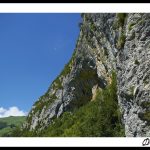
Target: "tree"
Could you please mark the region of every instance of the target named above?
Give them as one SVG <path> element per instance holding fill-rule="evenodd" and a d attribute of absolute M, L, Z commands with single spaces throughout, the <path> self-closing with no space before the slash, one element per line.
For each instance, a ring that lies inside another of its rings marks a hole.
<path fill-rule="evenodd" d="M 2 129 L 6 127 L 7 127 L 7 123 L 5 122 L 0 122 L 0 129 Z"/>

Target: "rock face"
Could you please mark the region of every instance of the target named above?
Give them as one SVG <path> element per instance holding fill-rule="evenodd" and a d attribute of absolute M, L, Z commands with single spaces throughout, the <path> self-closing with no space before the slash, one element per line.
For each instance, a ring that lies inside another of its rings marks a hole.
<path fill-rule="evenodd" d="M 111 83 L 111 74 L 113 70 L 117 73 L 118 93 L 118 103 L 122 116 L 122 122 L 125 126 L 125 132 L 126 136 L 150 136 L 150 60 L 150 14 L 82 14 L 83 21 L 80 25 L 80 33 L 73 56 L 62 72 L 51 85 L 47 92 L 34 104 L 29 114 L 26 122 L 23 126 L 24 129 L 33 130 L 42 130 L 51 124 L 54 118 L 59 117 L 66 111 L 73 112 L 90 101 L 94 99 L 96 89 L 99 88 L 103 89 L 109 84 Z"/>
<path fill-rule="evenodd" d="M 118 71 L 118 90 L 119 104 L 120 104 L 123 116 L 123 120 L 125 125 L 126 136 L 150 136 L 150 125 L 149 127 L 150 119 L 150 64 L 150 14 L 128 14 L 128 15 L 124 29 L 125 35 L 126 35 L 126 39 L 124 47 L 118 54 L 117 59 L 117 64 L 120 69 Z"/>

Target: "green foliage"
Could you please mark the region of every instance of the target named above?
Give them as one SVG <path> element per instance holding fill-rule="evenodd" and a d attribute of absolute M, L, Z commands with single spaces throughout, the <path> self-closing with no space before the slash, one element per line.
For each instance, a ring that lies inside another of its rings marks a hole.
<path fill-rule="evenodd" d="M 146 120 L 149 124 L 150 122 L 150 111 L 148 111 L 144 113 L 143 116 L 143 120 Z"/>
<path fill-rule="evenodd" d="M 145 101 L 141 103 L 141 106 L 144 110 L 145 108 L 148 109 L 150 108 L 150 102 L 149 101 Z"/>
<path fill-rule="evenodd" d="M 24 122 L 24 121 L 26 117 L 22 116 L 24 117 L 20 116 L 22 117 L 9 116 L 11 117 L 1 118 L 0 117 L 0 122 L 4 122 L 8 124 L 7 125 L 15 124 L 16 126 L 20 125 L 20 123 Z"/>
<path fill-rule="evenodd" d="M 134 63 L 134 64 L 139 65 L 140 65 L 139 61 L 136 59 Z"/>
<path fill-rule="evenodd" d="M 108 51 L 105 47 L 104 50 L 104 55 L 106 56 L 110 55 L 108 53 Z"/>
<path fill-rule="evenodd" d="M 21 137 L 22 133 L 21 129 L 18 127 L 17 127 L 12 131 L 11 136 L 14 137 Z"/>
<path fill-rule="evenodd" d="M 122 32 L 118 40 L 117 46 L 119 50 L 120 49 L 123 48 L 125 43 L 126 37 L 124 33 Z"/>
<path fill-rule="evenodd" d="M 55 101 L 54 100 L 58 97 L 56 97 L 55 93 L 52 95 L 49 94 L 50 89 L 53 87 L 53 89 L 58 90 L 56 89 L 61 89 L 63 88 L 62 84 L 61 77 L 63 77 L 69 74 L 71 70 L 71 68 L 73 65 L 75 58 L 76 52 L 75 50 L 72 56 L 72 57 L 67 65 L 66 64 L 63 70 L 58 77 L 54 80 L 52 84 L 44 95 L 40 97 L 38 101 L 36 103 L 35 101 L 34 107 L 35 105 L 34 112 L 34 113 L 38 112 L 40 113 L 45 105 L 46 107 L 50 106 L 51 103 Z M 32 116 L 28 116 L 27 119 L 28 122 L 31 123 Z"/>
<path fill-rule="evenodd" d="M 13 131 L 11 135 L 11 137 L 35 137 L 37 135 L 36 131 L 32 131 L 32 132 L 26 129 L 22 130 L 20 130 L 22 129 L 18 127 L 14 130 Z"/>
<path fill-rule="evenodd" d="M 61 75 L 65 76 L 70 73 L 71 69 L 71 64 L 69 63 L 67 64 L 66 64 L 61 74 Z"/>
<path fill-rule="evenodd" d="M 149 76 L 146 76 L 143 80 L 143 82 L 145 85 L 149 83 Z"/>
<path fill-rule="evenodd" d="M 35 114 L 38 110 L 40 114 L 44 106 L 46 106 L 46 108 L 53 102 L 55 102 L 53 101 L 57 98 L 55 94 L 55 92 L 53 95 L 49 95 L 48 93 L 48 92 L 44 94 L 46 95 L 41 96 L 39 100 L 40 101 L 38 101 L 33 105 L 37 107 L 34 108 L 34 112 Z M 31 118 L 33 117 L 27 117 L 28 122 L 31 122 Z"/>
<path fill-rule="evenodd" d="M 118 13 L 117 16 L 118 20 L 118 24 L 121 28 L 122 26 L 123 28 L 124 24 L 127 14 L 125 13 Z"/>
<path fill-rule="evenodd" d="M 53 123 L 45 130 L 39 133 L 32 133 L 34 132 L 28 133 L 29 132 L 24 133 L 24 136 L 33 136 L 54 137 L 119 137 L 124 136 L 124 128 L 121 123 L 121 116 L 118 105 L 117 94 L 117 84 L 116 77 L 115 73 L 112 73 L 112 82 L 109 86 L 102 90 L 98 90 L 97 93 L 96 99 L 81 107 L 73 114 L 68 112 L 65 112 L 60 118 L 54 119 Z"/>
<path fill-rule="evenodd" d="M 135 24 L 136 23 L 131 23 L 128 25 L 128 29 L 129 31 L 132 30 L 132 29 Z"/>
<path fill-rule="evenodd" d="M 39 111 L 40 113 L 45 105 L 45 101 L 41 100 L 43 99 L 45 95 L 41 97 L 39 101 L 38 101 L 34 104 L 35 108 L 34 109 L 34 113 L 38 112 Z M 32 117 L 31 116 L 29 117 L 28 115 L 27 120 L 30 124 L 31 122 Z"/>
<path fill-rule="evenodd" d="M 145 21 L 144 19 L 140 19 L 138 23 L 139 25 L 143 25 L 144 27 L 143 23 L 144 25 Z"/>
<path fill-rule="evenodd" d="M 75 80 L 87 80 L 93 78 L 97 76 L 96 72 L 92 70 L 87 70 L 83 71 L 84 70 L 81 71 L 79 77 Z"/>
<path fill-rule="evenodd" d="M 148 110 L 147 109 L 144 113 L 140 113 L 138 114 L 140 119 L 141 119 L 143 120 L 148 122 L 146 123 L 150 125 L 150 111 Z"/>
<path fill-rule="evenodd" d="M 119 27 L 123 28 L 127 14 L 125 13 L 119 13 L 115 16 L 117 16 L 117 20 L 114 21 L 112 27 L 114 30 L 120 29 L 119 28 Z"/>
<path fill-rule="evenodd" d="M 47 92 L 42 96 L 41 96 L 37 102 L 35 102 L 34 106 L 37 106 L 34 109 L 34 113 L 38 112 L 39 110 L 39 114 L 41 112 L 44 106 L 48 107 L 57 97 L 56 98 L 55 92 L 53 95 L 49 95 L 49 91 L 53 85 L 53 89 L 58 90 L 56 89 L 61 89 L 63 88 L 61 79 L 60 78 L 64 76 L 65 76 L 70 73 L 72 65 L 73 65 L 75 58 L 76 52 L 75 50 L 72 56 L 72 57 L 67 65 L 66 64 L 63 70 L 58 77 L 54 80 L 52 84 L 49 88 Z M 28 122 L 31 123 L 32 116 L 28 116 L 27 119 Z"/>
<path fill-rule="evenodd" d="M 141 107 L 146 110 L 144 111 L 146 112 L 139 113 L 139 116 L 142 120 L 147 121 L 147 122 L 150 126 L 150 109 L 149 111 L 150 106 L 150 102 L 149 101 L 145 101 L 141 103 Z"/>
<path fill-rule="evenodd" d="M 72 67 L 75 60 L 76 52 L 76 51 L 75 49 L 71 59 L 70 60 L 65 66 L 64 68 L 58 77 L 53 81 L 52 85 L 54 89 L 62 89 L 63 88 L 61 79 L 60 78 L 65 76 L 69 74 L 71 70 L 71 66 Z M 50 88 L 52 87 L 50 87 L 47 92 L 48 93 Z"/>
<path fill-rule="evenodd" d="M 114 30 L 118 30 L 119 29 L 119 25 L 117 20 L 115 20 L 112 25 L 112 29 Z"/>
<path fill-rule="evenodd" d="M 114 21 L 113 25 L 113 29 L 115 30 L 120 28 L 121 26 L 121 33 L 119 37 L 116 45 L 118 49 L 120 49 L 124 47 L 125 42 L 126 38 L 125 34 L 123 30 L 124 25 L 127 14 L 125 13 L 118 13 L 117 16 L 117 21 Z"/>
<path fill-rule="evenodd" d="M 56 84 L 57 85 L 53 88 L 62 88 L 62 84 L 59 78 L 63 76 L 65 76 L 69 74 L 71 70 L 71 66 L 72 67 L 75 60 L 76 52 L 76 51 L 75 49 L 71 59 L 70 60 L 65 66 L 64 68 L 58 77 L 54 80 L 52 84 Z"/>
<path fill-rule="evenodd" d="M 134 97 L 134 90 L 135 88 L 136 87 L 132 86 L 129 88 L 129 92 L 128 93 L 124 93 L 124 95 L 125 99 L 129 102 L 132 102 Z"/>
<path fill-rule="evenodd" d="M 9 117 L 5 118 L 0 118 L 0 137 L 8 137 L 12 136 L 13 131 L 17 128 L 21 126 L 25 120 L 26 117 Z"/>
<path fill-rule="evenodd" d="M 91 21 L 90 28 L 92 31 L 96 31 L 96 27 L 94 23 L 92 22 Z"/>
<path fill-rule="evenodd" d="M 60 75 L 61 76 L 65 76 L 70 73 L 72 65 L 73 65 L 75 59 L 76 53 L 76 52 L 75 50 L 72 56 L 72 57 L 68 63 L 69 64 L 66 64 L 63 70 Z"/>
<path fill-rule="evenodd" d="M 56 89 L 62 89 L 62 84 L 58 76 L 54 81 L 55 82 L 53 82 L 54 84 L 53 88 Z"/>
<path fill-rule="evenodd" d="M 82 86 L 86 88 L 82 89 L 82 95 L 79 95 L 81 96 L 71 101 L 70 105 L 70 109 L 73 110 L 77 110 L 82 106 L 86 105 L 92 98 L 92 97 L 91 85 L 88 83 L 94 79 L 95 79 L 95 82 L 99 82 L 98 80 L 97 73 L 96 71 L 89 69 L 83 69 L 85 70 L 80 70 L 80 72 L 78 72 L 78 76 L 75 76 L 77 77 L 73 79 L 72 82 L 76 84 L 77 88 L 82 85 Z"/>
<path fill-rule="evenodd" d="M 0 130 L 7 127 L 7 123 L 6 122 L 0 121 Z"/>

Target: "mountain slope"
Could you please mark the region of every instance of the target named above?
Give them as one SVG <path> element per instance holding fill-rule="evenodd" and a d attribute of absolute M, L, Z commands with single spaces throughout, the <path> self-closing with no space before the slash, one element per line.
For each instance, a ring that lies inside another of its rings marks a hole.
<path fill-rule="evenodd" d="M 12 117 L 0 118 L 0 137 L 3 136 L 11 136 L 11 135 L 13 131 L 16 127 L 20 127 L 24 122 L 26 117 L 22 116 L 24 117 Z"/>
<path fill-rule="evenodd" d="M 34 136 L 55 137 L 83 137 L 87 137 L 85 136 L 92 137 L 109 136 L 113 136 L 117 137 L 124 136 L 124 127 L 122 126 L 121 119 L 121 115 L 119 109 L 117 98 L 117 90 L 116 75 L 113 71 L 112 76 L 112 83 L 103 90 L 97 89 L 95 97 L 93 100 L 89 102 L 85 105 L 81 107 L 73 113 L 67 112 L 63 113 L 62 117 L 56 118 L 54 119 L 52 124 L 47 128 L 44 130 L 37 132 L 33 130 L 32 132 L 26 131 L 23 132 L 23 136 Z"/>
<path fill-rule="evenodd" d="M 83 21 L 80 25 L 80 33 L 73 56 L 64 69 L 52 84 L 48 90 L 34 105 L 31 110 L 23 127 L 24 135 L 28 135 L 27 132 L 33 133 L 33 136 L 40 136 L 44 135 L 47 136 L 44 131 L 49 130 L 49 136 L 56 136 L 58 134 L 51 134 L 52 130 L 57 130 L 57 123 L 65 126 L 65 121 L 61 122 L 65 118 L 67 121 L 69 117 L 64 117 L 64 115 L 69 113 L 75 116 L 79 113 L 83 109 L 86 113 L 90 106 L 89 110 L 96 107 L 92 104 L 98 102 L 94 99 L 99 99 L 100 105 L 97 104 L 97 115 L 98 113 L 97 121 L 105 116 L 101 111 L 106 113 L 106 120 L 102 119 L 99 123 L 105 127 L 109 121 L 110 122 L 109 133 L 105 128 L 99 129 L 103 126 L 100 125 L 98 129 L 92 127 L 93 132 L 97 131 L 97 134 L 87 134 L 87 136 L 124 136 L 124 134 L 120 134 L 125 127 L 125 136 L 150 136 L 149 116 L 150 81 L 149 83 L 150 71 L 150 39 L 149 35 L 150 27 L 150 14 L 106 14 L 102 14 L 82 14 Z M 72 136 L 70 134 L 65 134 L 69 132 L 76 136 L 84 136 L 83 134 L 73 134 L 73 129 L 76 127 L 75 131 L 79 131 L 80 125 L 89 119 L 83 117 L 81 120 L 75 119 L 79 124 L 79 126 L 73 123 L 68 132 L 63 126 L 61 132 L 58 136 Z M 114 82 L 112 77 L 113 71 L 117 75 L 116 84 L 116 98 L 111 99 L 112 92 L 109 88 L 112 84 Z M 85 123 L 87 123 L 87 129 L 89 129 L 88 125 L 90 121 Z M 101 94 L 97 94 L 97 91 L 101 91 Z M 110 108 L 108 105 L 114 106 Z M 85 135 L 89 131 L 85 131 Z M 115 132 L 119 134 L 112 134 Z M 93 119 L 95 114 L 93 113 Z M 104 93 L 106 92 L 108 96 Z M 100 102 L 101 100 L 105 102 Z M 109 100 L 107 104 L 107 99 Z"/>

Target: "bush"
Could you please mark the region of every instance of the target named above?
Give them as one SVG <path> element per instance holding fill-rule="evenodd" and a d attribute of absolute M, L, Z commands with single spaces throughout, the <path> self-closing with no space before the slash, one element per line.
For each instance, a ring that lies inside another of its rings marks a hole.
<path fill-rule="evenodd" d="M 93 22 L 90 24 L 90 28 L 92 31 L 96 31 L 96 27 L 94 23 Z"/>
<path fill-rule="evenodd" d="M 127 15 L 126 13 L 118 13 L 117 15 L 118 21 L 118 25 L 122 27 L 124 26 L 125 19 Z"/>
<path fill-rule="evenodd" d="M 72 57 L 68 63 L 67 63 L 62 71 L 58 77 L 63 76 L 64 76 L 68 75 L 71 71 L 71 67 L 72 67 L 75 60 L 76 52 L 76 51 L 75 49 L 72 55 Z"/>
<path fill-rule="evenodd" d="M 145 85 L 149 83 L 150 79 L 149 81 L 149 76 L 146 76 L 143 80 L 143 82 Z"/>
<path fill-rule="evenodd" d="M 141 120 L 147 121 L 147 124 L 150 125 L 150 111 L 147 110 L 147 111 L 140 113 L 138 115 Z"/>
<path fill-rule="evenodd" d="M 104 55 L 107 56 L 109 55 L 108 51 L 105 47 L 104 49 Z"/>
<path fill-rule="evenodd" d="M 121 33 L 120 37 L 119 37 L 117 45 L 118 49 L 119 49 L 123 48 L 125 43 L 126 37 L 124 33 Z"/>
<path fill-rule="evenodd" d="M 137 65 L 140 65 L 139 61 L 136 59 L 134 63 Z"/>
<path fill-rule="evenodd" d="M 132 31 L 132 29 L 135 24 L 136 23 L 130 23 L 128 27 L 129 32 L 131 29 Z"/>
<path fill-rule="evenodd" d="M 11 136 L 14 137 L 20 137 L 22 134 L 22 132 L 20 128 L 18 127 L 17 127 L 12 131 Z"/>
<path fill-rule="evenodd" d="M 143 120 L 145 120 L 150 123 L 150 111 L 146 111 L 148 112 L 145 112 L 143 116 Z"/>
<path fill-rule="evenodd" d="M 148 109 L 150 108 L 150 102 L 149 101 L 145 101 L 141 103 L 141 106 L 144 110 L 145 108 Z"/>

